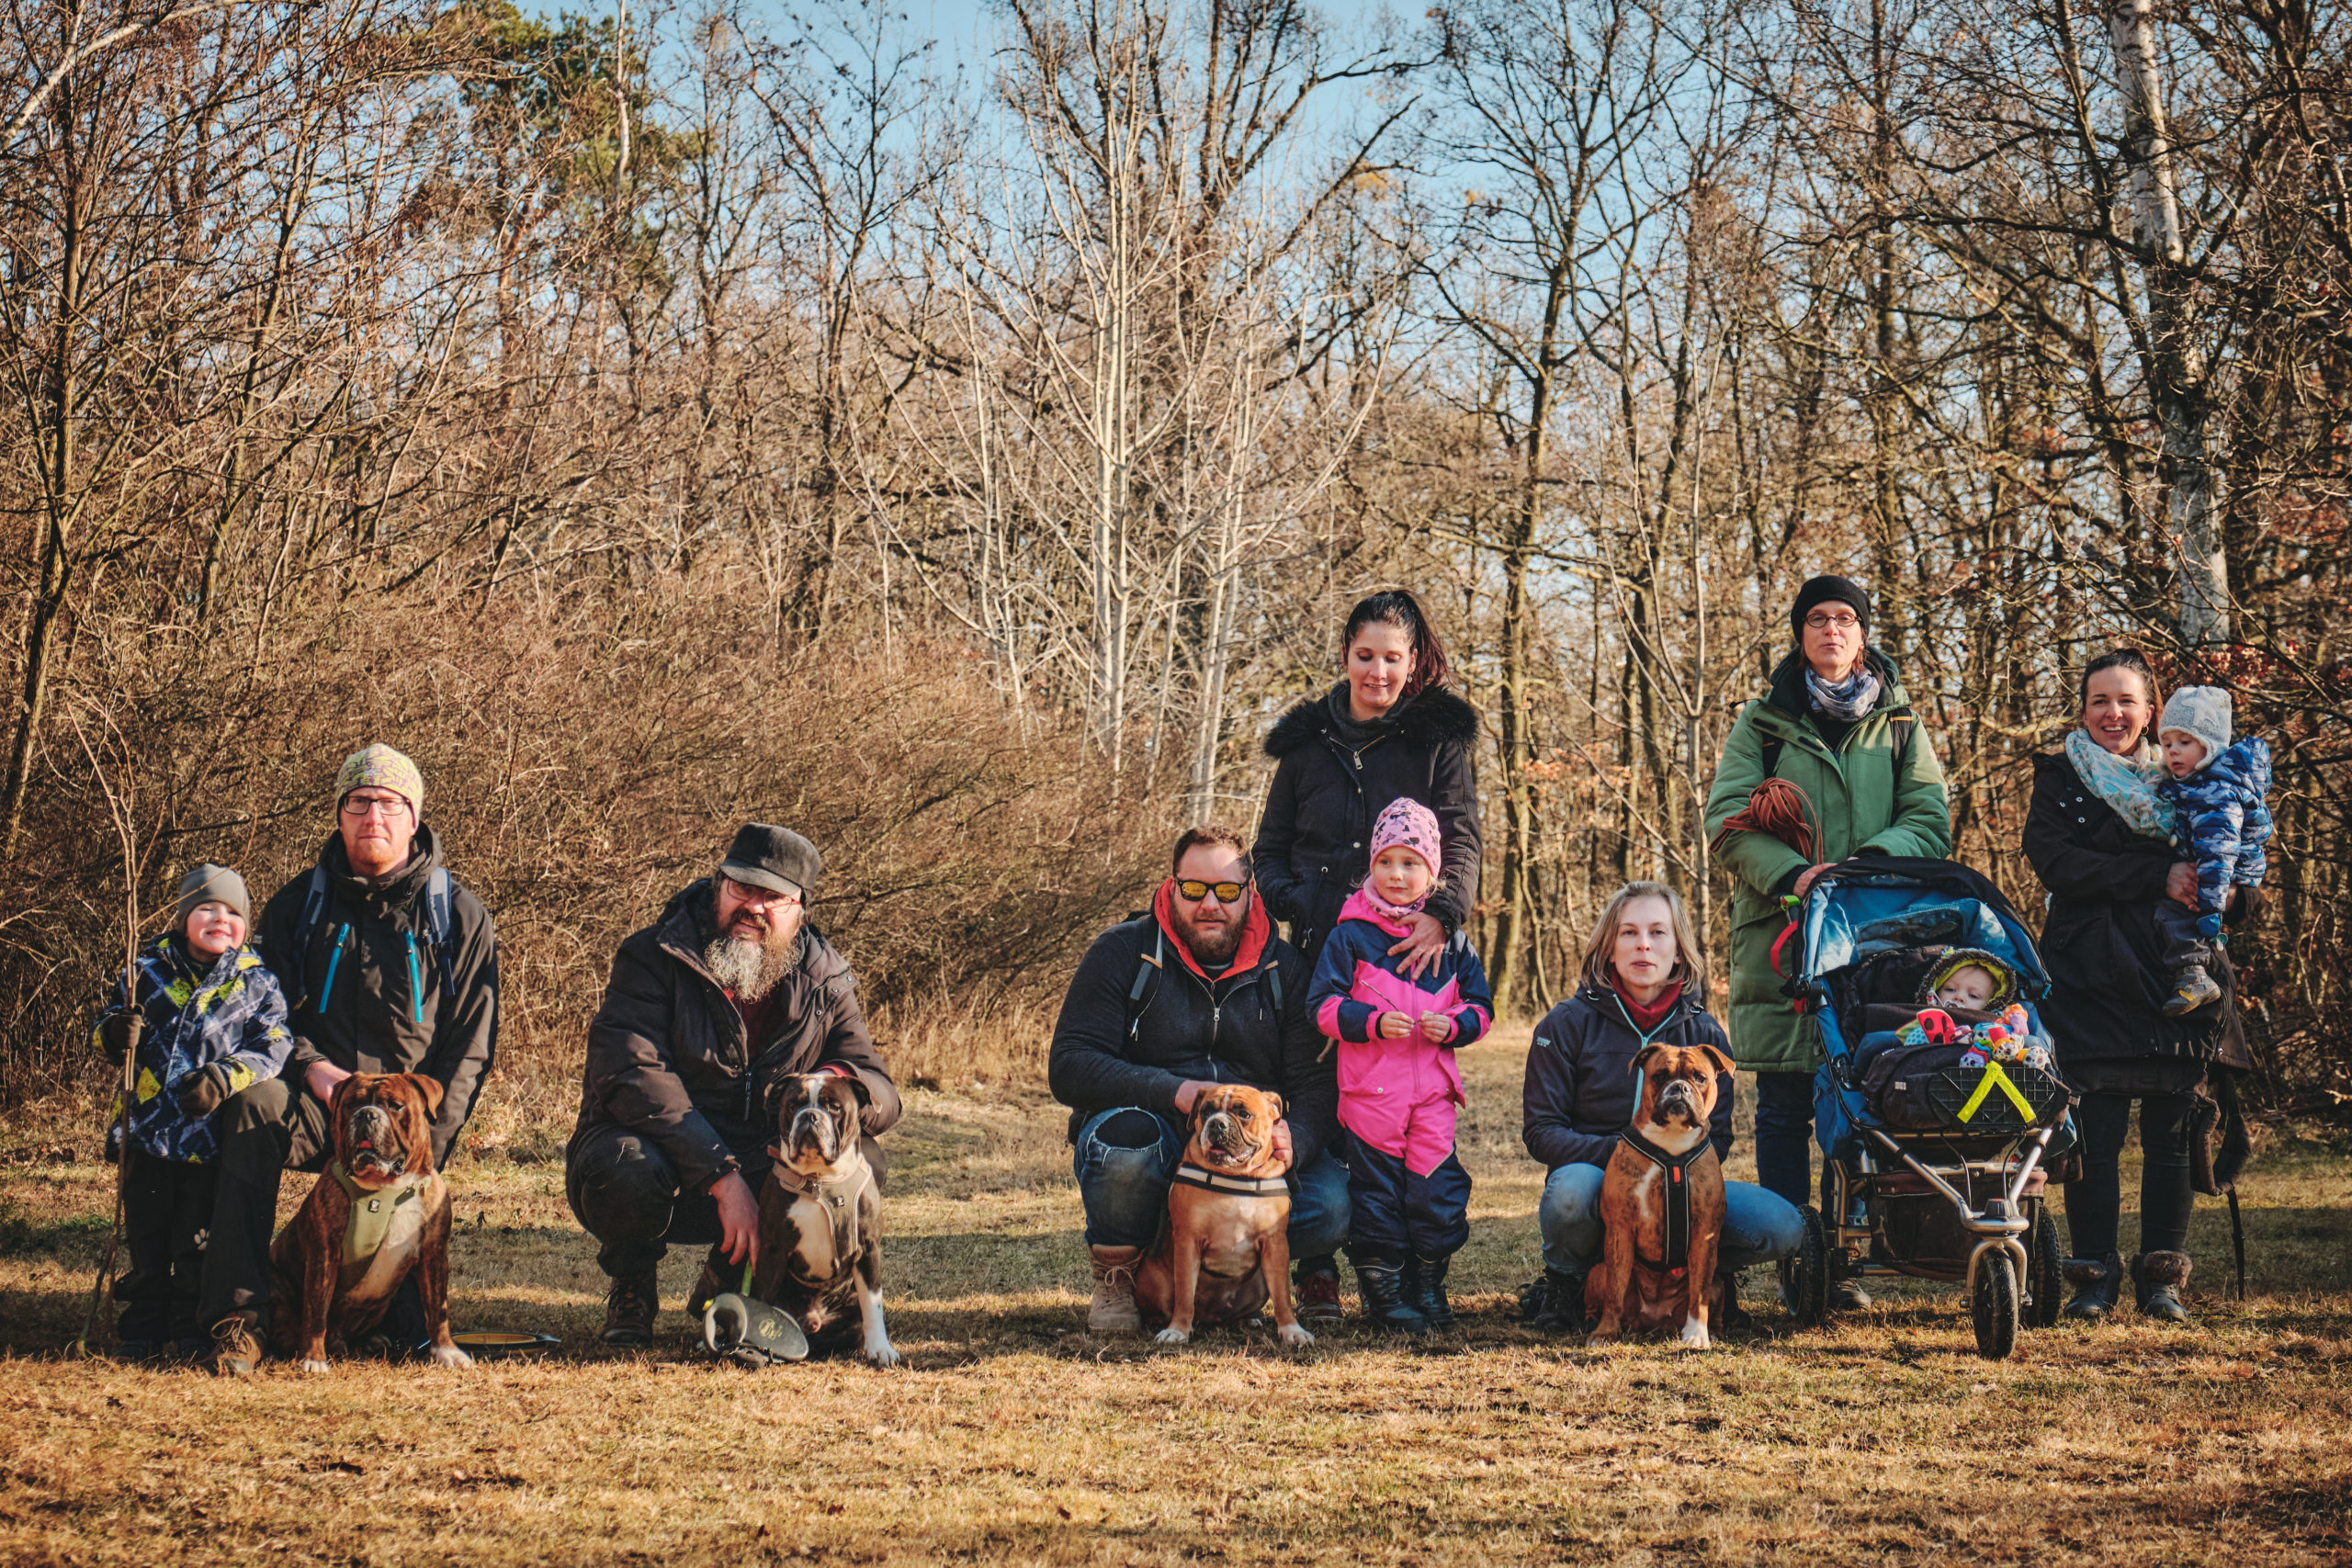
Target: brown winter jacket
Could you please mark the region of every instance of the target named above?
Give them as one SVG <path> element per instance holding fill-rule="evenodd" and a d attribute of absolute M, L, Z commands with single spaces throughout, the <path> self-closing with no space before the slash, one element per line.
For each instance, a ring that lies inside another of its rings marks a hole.
<path fill-rule="evenodd" d="M 700 957 L 711 936 L 711 885 L 705 878 L 675 896 L 658 920 L 624 940 L 589 1035 L 574 1151 L 594 1130 L 615 1124 L 647 1139 L 668 1159 L 687 1190 L 698 1190 L 765 1147 L 774 1134 L 775 1093 L 782 1079 L 836 1063 L 849 1069 L 864 1091 L 863 1129 L 870 1136 L 887 1132 L 900 1118 L 900 1100 L 865 1021 L 848 962 L 811 927 L 805 927 L 802 963 L 779 983 L 763 1040 L 747 1042 L 741 1014 Z"/>

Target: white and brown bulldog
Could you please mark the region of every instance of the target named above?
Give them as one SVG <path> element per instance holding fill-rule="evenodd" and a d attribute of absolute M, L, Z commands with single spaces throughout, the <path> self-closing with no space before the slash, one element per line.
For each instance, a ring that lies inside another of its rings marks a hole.
<path fill-rule="evenodd" d="M 1279 1095 L 1243 1085 L 1227 1085 L 1201 1091 L 1193 1107 L 1191 1134 L 1169 1193 L 1166 1223 L 1135 1274 L 1136 1301 L 1147 1318 L 1166 1323 L 1156 1337 L 1162 1343 L 1183 1343 L 1195 1327 L 1235 1323 L 1255 1315 L 1271 1301 L 1280 1337 L 1287 1345 L 1310 1345 L 1314 1337 L 1296 1322 L 1290 1284 L 1287 1227 L 1291 1203 L 1283 1161 L 1275 1149 L 1275 1130 L 1285 1110 Z"/>
<path fill-rule="evenodd" d="M 804 1335 L 812 1336 L 843 1319 L 854 1303 L 863 1331 L 863 1355 L 876 1365 L 898 1366 L 902 1359 L 887 1337 L 880 1277 L 881 1236 L 879 1188 L 863 1149 L 861 1113 L 866 1092 L 855 1077 L 822 1072 L 785 1078 L 778 1098 L 778 1141 L 769 1149 L 772 1164 L 759 1200 L 757 1258 L 750 1295 L 791 1315 Z"/>
<path fill-rule="evenodd" d="M 331 1347 L 335 1354 L 377 1326 L 402 1282 L 413 1272 L 436 1364 L 469 1367 L 471 1358 L 452 1340 L 447 1307 L 450 1205 L 446 1184 L 433 1167 L 431 1125 L 444 1091 L 438 1081 L 421 1075 L 355 1075 L 337 1083 L 328 1106 L 334 1156 L 291 1222 L 271 1244 L 271 1337 L 279 1355 L 299 1356 L 303 1371 L 327 1371 Z"/>
<path fill-rule="evenodd" d="M 1587 1309 L 1597 1324 L 1587 1343 L 1602 1346 L 1625 1334 L 1673 1331 L 1691 1348 L 1710 1347 L 1709 1323 L 1718 1292 L 1715 1267 L 1724 1211 L 1724 1174 L 1709 1138 L 1710 1117 L 1716 1102 L 1718 1075 L 1732 1073 L 1735 1065 L 1713 1045 L 1679 1046 L 1653 1043 L 1636 1054 L 1631 1069 L 1643 1075 L 1640 1101 L 1606 1168 L 1600 1207 L 1604 1231 L 1604 1260 L 1588 1278 Z"/>

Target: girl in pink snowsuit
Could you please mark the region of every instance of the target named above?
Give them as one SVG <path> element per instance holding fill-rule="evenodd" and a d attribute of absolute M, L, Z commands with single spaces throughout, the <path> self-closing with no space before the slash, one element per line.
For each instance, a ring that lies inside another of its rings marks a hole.
<path fill-rule="evenodd" d="M 1450 1257 L 1466 1241 L 1470 1180 L 1454 1152 L 1457 1109 L 1464 1101 L 1455 1051 L 1481 1037 L 1492 1025 L 1492 999 L 1482 964 L 1464 937 L 1455 932 L 1431 966 L 1413 976 L 1389 953 L 1410 932 L 1410 919 L 1425 903 L 1441 861 L 1439 823 L 1427 806 L 1399 798 L 1384 810 L 1373 828 L 1368 880 L 1348 898 L 1320 955 L 1309 998 L 1319 1029 L 1337 1043 L 1340 1105 L 1352 1207 L 1349 1249 L 1370 1319 L 1414 1334 L 1454 1322 L 1443 1289 Z"/>

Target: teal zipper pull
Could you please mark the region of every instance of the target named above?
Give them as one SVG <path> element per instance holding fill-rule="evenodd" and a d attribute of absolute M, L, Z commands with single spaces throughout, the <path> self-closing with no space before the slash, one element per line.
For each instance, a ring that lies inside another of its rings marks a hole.
<path fill-rule="evenodd" d="M 341 953 L 350 930 L 349 923 L 338 927 L 319 1001 L 314 1011 L 322 1015 L 328 1005 Z"/>
<path fill-rule="evenodd" d="M 409 976 L 413 999 L 413 1021 L 423 1023 L 423 995 L 420 986 L 414 936 L 413 932 L 404 934 Z"/>

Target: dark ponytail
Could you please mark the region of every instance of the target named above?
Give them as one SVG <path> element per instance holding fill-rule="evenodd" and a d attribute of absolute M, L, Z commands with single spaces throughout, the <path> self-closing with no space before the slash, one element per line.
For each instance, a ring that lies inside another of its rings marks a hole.
<path fill-rule="evenodd" d="M 1399 589 L 1376 592 L 1358 601 L 1347 620 L 1340 641 L 1340 655 L 1343 671 L 1355 637 L 1363 626 L 1372 624 L 1390 625 L 1406 633 L 1414 650 L 1412 668 L 1400 696 L 1408 699 L 1430 688 L 1444 686 L 1451 678 L 1450 665 L 1440 636 L 1411 592 Z"/>

